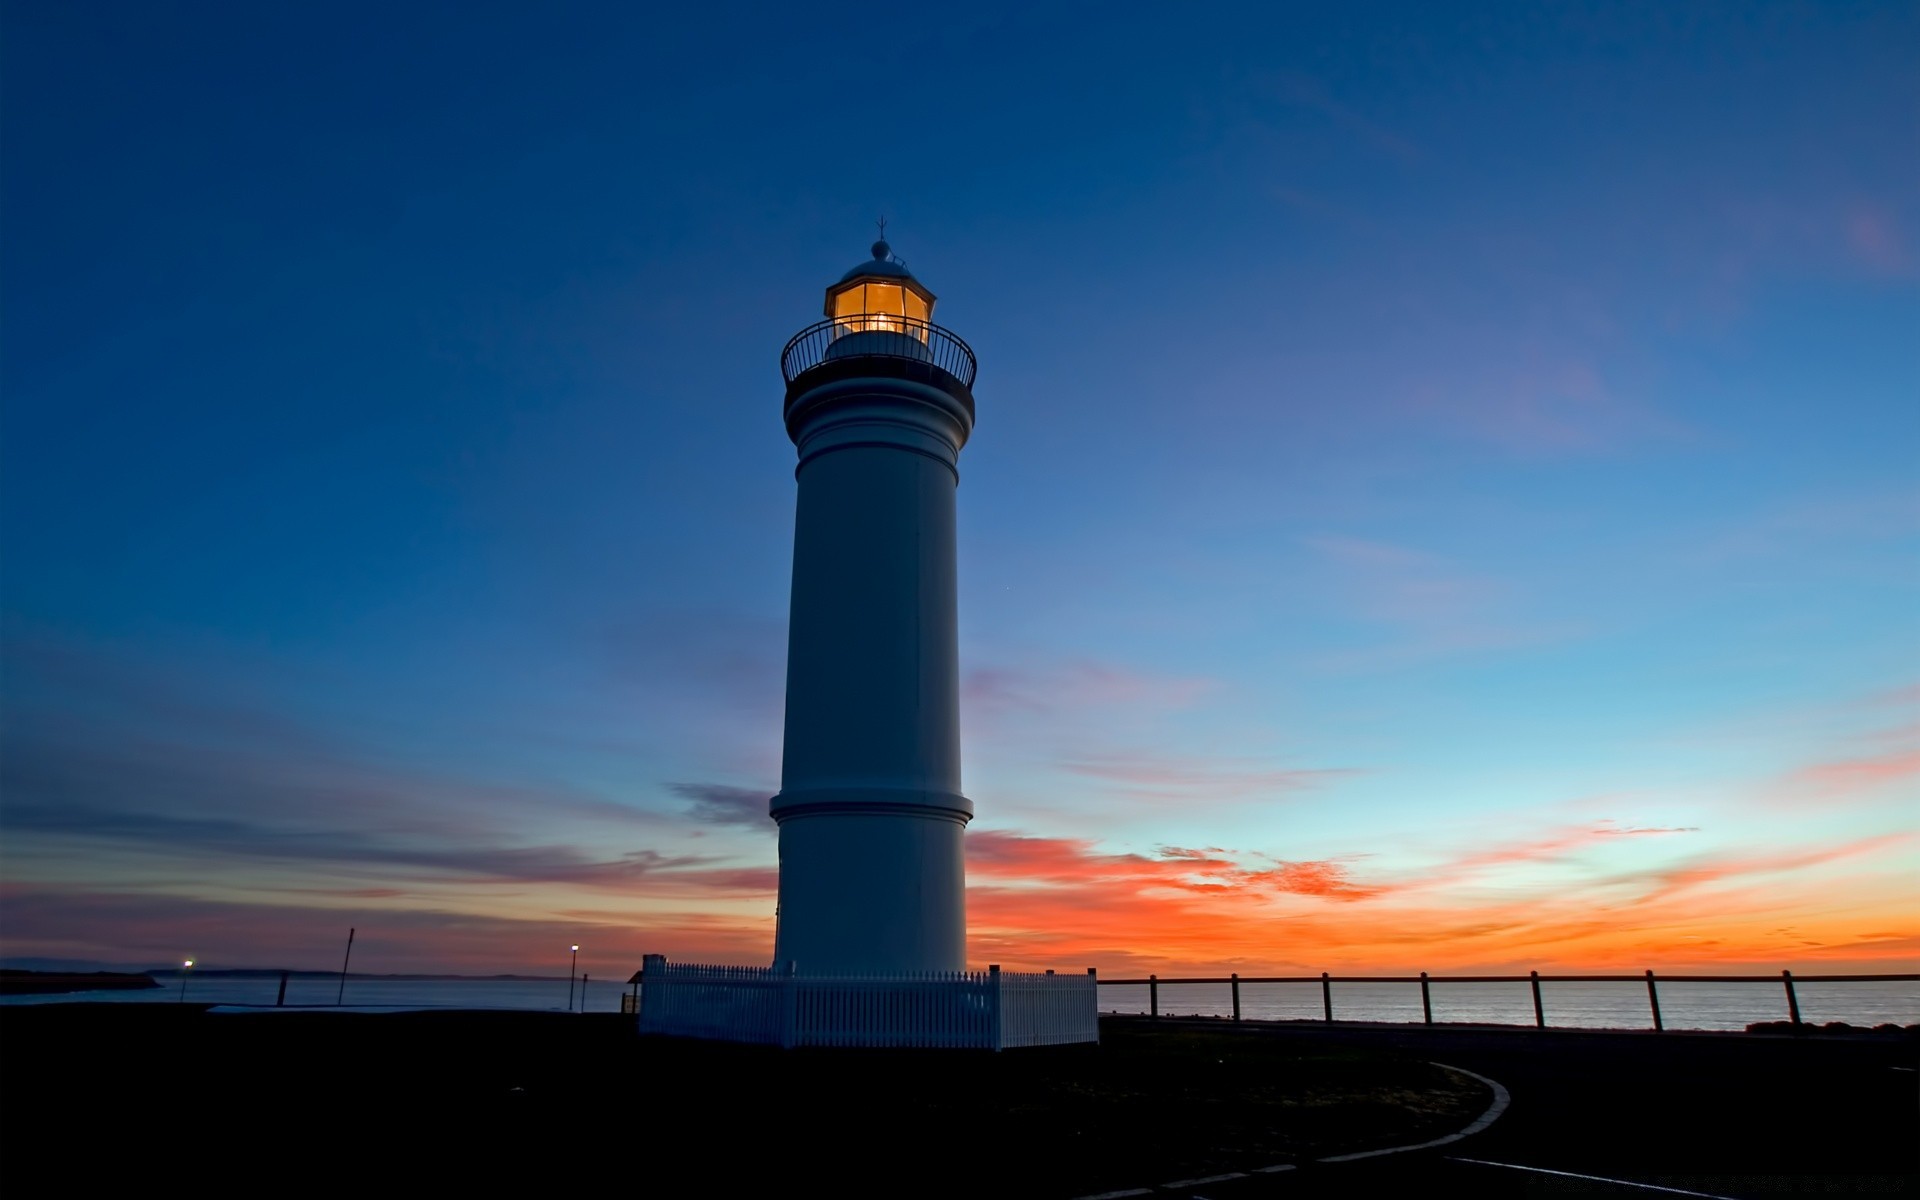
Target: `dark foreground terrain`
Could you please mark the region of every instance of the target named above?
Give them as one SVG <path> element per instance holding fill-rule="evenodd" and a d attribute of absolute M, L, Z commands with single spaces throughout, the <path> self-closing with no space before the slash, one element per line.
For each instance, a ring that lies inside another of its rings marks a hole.
<path fill-rule="evenodd" d="M 274 1195 L 334 1190 L 349 1196 L 621 1189 L 648 1196 L 1079 1196 L 1132 1188 L 1209 1200 L 1260 1197 L 1670 1195 L 1734 1196 L 1914 1194 L 1920 1142 L 1920 1085 L 1912 1037 L 1823 1038 L 1280 1024 L 1106 1020 L 1103 1045 L 1003 1053 L 782 1051 L 637 1038 L 627 1017 L 536 1013 L 206 1013 L 194 1005 L 54 1005 L 0 1009 L 0 1194 L 86 1194 L 114 1184 L 163 1195 L 239 1188 Z M 1317 1161 L 1342 1152 L 1422 1141 L 1463 1127 L 1489 1105 L 1490 1090 L 1428 1064 L 1437 1060 L 1504 1083 L 1512 1105 L 1486 1132 L 1436 1148 L 1337 1165 Z M 1283 1172 L 1208 1178 L 1286 1164 Z"/>
<path fill-rule="evenodd" d="M 492 1195 L 513 1186 L 568 1192 L 618 1187 L 653 1195 L 1072 1196 L 1423 1139 L 1461 1127 L 1488 1106 L 1491 1090 L 1395 1050 L 1304 1041 L 1249 1040 L 1218 1030 L 1113 1025 L 1103 1045 L 1005 1052 L 791 1051 L 638 1038 L 629 1017 L 480 1011 L 368 1014 L 312 1012 L 209 1013 L 190 1005 L 72 1005 L 0 1009 L 0 1192 L 22 1196 L 111 1185 L 224 1187 L 239 1183 L 298 1194 L 336 1184 L 347 1196 L 478 1185 Z"/>
<path fill-rule="evenodd" d="M 1496 1027 L 1425 1029 L 1417 1026 L 1248 1023 L 1236 1032 L 1244 1038 L 1388 1049 L 1472 1070 L 1503 1083 L 1512 1105 L 1484 1134 L 1431 1150 L 1347 1164 L 1306 1164 L 1278 1178 L 1228 1181 L 1196 1190 L 1208 1200 L 1241 1200 L 1253 1197 L 1515 1197 L 1704 1195 L 1758 1200 L 1778 1196 L 1920 1196 L 1920 1042 L 1910 1034 L 1885 1035 L 1606 1032 Z"/>

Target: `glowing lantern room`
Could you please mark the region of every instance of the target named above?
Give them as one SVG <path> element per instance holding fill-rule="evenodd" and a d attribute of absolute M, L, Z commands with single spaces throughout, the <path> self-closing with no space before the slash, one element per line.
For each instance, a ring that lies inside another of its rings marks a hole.
<path fill-rule="evenodd" d="M 928 337 L 926 326 L 936 297 L 910 274 L 905 264 L 892 258 L 889 246 L 883 239 L 872 246 L 873 259 L 852 268 L 826 292 L 825 315 L 835 321 L 835 338 L 852 333 L 877 332 L 908 333 L 924 343 Z"/>

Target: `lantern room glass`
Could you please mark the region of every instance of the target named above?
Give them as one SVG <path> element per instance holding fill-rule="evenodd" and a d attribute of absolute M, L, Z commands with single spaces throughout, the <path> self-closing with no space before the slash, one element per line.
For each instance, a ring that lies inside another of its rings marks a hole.
<path fill-rule="evenodd" d="M 849 333 L 879 331 L 910 333 L 924 343 L 929 339 L 925 325 L 929 317 L 929 306 L 926 298 L 911 288 L 898 283 L 867 281 L 849 286 L 835 293 L 833 299 L 834 337 L 839 337 Z"/>

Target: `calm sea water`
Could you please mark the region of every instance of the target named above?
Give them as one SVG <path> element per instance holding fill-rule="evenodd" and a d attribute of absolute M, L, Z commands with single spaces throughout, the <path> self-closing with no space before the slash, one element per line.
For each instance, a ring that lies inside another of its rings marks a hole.
<path fill-rule="evenodd" d="M 501 1009 L 567 1011 L 569 995 L 568 980 L 530 980 L 364 979 L 348 977 L 343 1002 L 350 1007 Z M 184 998 L 190 1003 L 259 1006 L 274 1006 L 278 991 L 279 977 L 258 978 L 187 977 Z M 181 979 L 176 975 L 153 973 L 160 989 L 91 991 L 44 996 L 0 996 L 0 1005 L 68 1002 L 167 1003 L 181 1000 Z M 334 1006 L 341 987 L 337 978 L 290 978 L 286 998 L 288 1006 Z M 625 983 L 592 979 L 583 990 L 576 980 L 573 994 L 575 1007 L 589 1012 L 618 1012 Z"/>
<path fill-rule="evenodd" d="M 1738 1030 L 1753 1022 L 1788 1019 L 1786 996 L 1782 983 L 1660 983 L 1657 988 L 1663 1020 L 1668 1029 Z M 1795 988 L 1803 1021 L 1815 1023 L 1842 1021 L 1855 1025 L 1920 1024 L 1920 983 L 1796 983 Z M 1601 1028 L 1652 1028 L 1651 1011 L 1644 982 L 1613 983 L 1542 983 L 1542 1007 L 1549 1026 Z M 1533 1025 L 1532 991 L 1527 981 L 1508 983 L 1431 983 L 1434 1021 Z M 1334 983 L 1331 987 L 1335 1019 L 1418 1023 L 1423 1019 L 1419 984 Z M 1241 984 L 1242 1015 L 1249 1019 L 1318 1020 L 1323 1018 L 1323 999 L 1319 982 L 1292 984 Z M 1232 1015 L 1230 985 L 1162 984 L 1159 989 L 1162 1015 Z M 1108 985 L 1099 989 L 1102 1012 L 1144 1013 L 1149 1009 L 1146 985 Z"/>
<path fill-rule="evenodd" d="M 344 1002 L 351 1007 L 506 1009 L 564 1011 L 569 1001 L 567 980 L 348 979 Z M 1738 1030 L 1753 1022 L 1787 1019 L 1786 997 L 1780 983 L 1660 983 L 1659 992 L 1664 1022 L 1671 1029 Z M 1920 983 L 1795 983 L 1803 1020 L 1816 1023 L 1841 1020 L 1855 1025 L 1920 1024 Z M 1561 1027 L 1650 1028 L 1651 1018 L 1644 983 L 1548 983 L 1541 985 L 1547 1024 Z M 1477 984 L 1435 982 L 1432 986 L 1434 1017 L 1439 1022 L 1533 1024 L 1532 994 L 1527 983 Z M 1422 1017 L 1418 984 L 1333 984 L 1336 1019 L 1419 1023 Z M 1242 1013 L 1249 1019 L 1316 1020 L 1323 1016 L 1319 984 L 1242 984 Z M 188 1002 L 272 1007 L 279 979 L 187 978 L 185 996 Z M 1232 1015 L 1229 985 L 1161 985 L 1160 1011 L 1169 1015 Z M 0 998 L 4 1004 L 92 1001 L 119 1003 L 170 1003 L 181 998 L 179 978 L 157 973 L 158 990 L 89 992 Z M 332 1006 L 339 990 L 338 979 L 290 979 L 287 1005 Z M 1149 1002 L 1145 985 L 1104 985 L 1099 989 L 1102 1012 L 1145 1013 Z M 584 1012 L 618 1012 L 625 982 L 595 980 L 584 987 Z M 583 992 L 576 982 L 575 1005 L 581 1006 Z"/>

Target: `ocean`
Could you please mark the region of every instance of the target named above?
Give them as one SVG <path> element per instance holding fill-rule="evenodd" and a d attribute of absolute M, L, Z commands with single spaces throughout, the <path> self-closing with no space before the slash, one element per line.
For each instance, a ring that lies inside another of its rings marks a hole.
<path fill-rule="evenodd" d="M 1749 1023 L 1789 1019 L 1783 983 L 1695 983 L 1661 981 L 1657 987 L 1664 1026 L 1669 1029 L 1743 1030 Z M 1920 982 L 1823 983 L 1794 981 L 1802 1021 L 1818 1024 L 1840 1021 L 1855 1025 L 1920 1024 Z M 1543 981 L 1541 988 L 1545 1021 L 1548 1026 L 1628 1029 L 1653 1028 L 1645 981 L 1597 983 Z M 1431 982 L 1434 1022 L 1533 1025 L 1535 1018 L 1529 982 L 1471 983 Z M 1332 983 L 1333 1016 L 1338 1020 L 1418 1023 L 1423 1019 L 1419 984 Z M 1321 985 L 1315 983 L 1241 984 L 1241 1014 L 1248 1019 L 1317 1020 L 1324 1018 Z M 1162 1015 L 1232 1016 L 1230 984 L 1160 984 L 1159 1007 Z M 1150 1002 L 1146 985 L 1102 985 L 1099 996 L 1102 1012 L 1145 1013 Z"/>
<path fill-rule="evenodd" d="M 425 1008 L 566 1011 L 568 1004 L 567 979 L 425 979 L 348 977 L 344 1004 L 357 1008 Z M 1753 1022 L 1783 1020 L 1789 1016 L 1781 983 L 1659 983 L 1663 1021 L 1668 1029 L 1738 1030 Z M 1920 1024 L 1920 982 L 1821 983 L 1795 981 L 1803 1021 L 1819 1024 L 1840 1020 L 1855 1025 Z M 1650 1028 L 1652 1023 L 1644 982 L 1542 984 L 1543 1007 L 1549 1027 Z M 1435 1022 L 1532 1025 L 1535 1020 L 1528 983 L 1435 983 L 1431 987 Z M 1422 1021 L 1418 984 L 1335 983 L 1332 988 L 1335 1019 L 1398 1022 Z M 1242 1015 L 1249 1019 L 1318 1020 L 1324 1015 L 1318 982 L 1278 984 L 1242 984 Z M 245 1006 L 274 1006 L 279 978 L 187 977 L 185 999 L 194 1003 Z M 0 1005 L 72 1002 L 167 1003 L 181 999 L 180 978 L 156 972 L 159 989 L 0 997 Z M 1231 1016 L 1230 985 L 1161 984 L 1161 1014 Z M 338 978 L 290 978 L 285 1002 L 290 1006 L 332 1007 L 340 989 Z M 627 983 L 594 979 L 583 988 L 575 983 L 575 1006 L 589 1012 L 618 1012 Z M 1101 985 L 1102 1012 L 1143 1013 L 1149 1008 L 1146 985 Z"/>
<path fill-rule="evenodd" d="M 569 985 L 566 979 L 528 979 L 364 978 L 348 976 L 344 992 L 344 1005 L 359 1008 L 503 1009 L 562 1012 L 568 1009 Z M 187 976 L 184 997 L 189 1003 L 265 1007 L 274 1007 L 279 987 L 278 975 L 267 977 Z M 180 976 L 153 972 L 160 989 L 86 991 L 60 994 L 0 997 L 0 1005 L 70 1002 L 157 1003 L 179 1002 L 182 993 Z M 333 1007 L 342 990 L 337 977 L 290 977 L 285 1002 L 289 1007 Z M 595 979 L 583 987 L 576 981 L 573 986 L 574 1007 L 591 1012 L 619 1012 L 621 995 L 629 990 L 624 982 Z"/>

